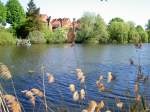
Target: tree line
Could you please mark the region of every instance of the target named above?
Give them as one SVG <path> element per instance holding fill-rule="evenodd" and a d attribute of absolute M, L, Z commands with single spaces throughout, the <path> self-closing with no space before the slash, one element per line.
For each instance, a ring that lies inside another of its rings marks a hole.
<path fill-rule="evenodd" d="M 24 39 L 28 38 L 34 43 L 45 43 L 43 42 L 52 43 L 62 43 L 66 42 L 68 29 L 67 30 L 63 28 L 57 28 L 54 32 L 49 30 L 49 26 L 48 28 L 47 25 L 43 24 L 39 18 L 40 14 L 40 8 L 35 5 L 34 0 L 30 0 L 28 4 L 27 5 L 27 9 L 26 13 L 18 0 L 8 0 L 6 4 L 4 5 L 0 0 L 0 44 L 6 43 L 14 43 L 16 39 L 17 38 L 15 37 Z M 119 43 L 123 44 L 130 43 L 141 42 L 145 43 L 150 42 L 150 20 L 148 20 L 148 22 L 146 26 L 146 29 L 143 29 L 143 27 L 139 25 L 135 25 L 132 21 L 127 22 L 123 20 L 124 19 L 118 17 L 114 18 L 107 24 L 105 22 L 103 18 L 99 15 L 93 14 L 95 13 L 85 12 L 81 18 L 79 18 L 80 23 L 80 27 L 76 32 L 76 42 L 79 43 L 89 43 L 87 42 L 96 43 Z M 10 23 L 10 26 L 7 30 L 4 26 L 7 24 L 5 23 Z"/>
<path fill-rule="evenodd" d="M 142 29 L 144 28 L 140 25 L 135 25 L 135 23 L 131 21 L 126 22 L 122 19 L 118 17 L 114 18 L 107 24 L 105 23 L 103 19 L 100 15 L 96 15 L 93 13 L 86 12 L 80 19 L 81 24 L 80 29 L 77 33 L 77 42 L 88 42 L 105 43 L 119 43 L 123 44 L 130 43 L 135 43 L 139 42 L 146 43 L 150 42 L 150 21 L 149 19 L 147 26 L 146 24 L 146 29 Z"/>

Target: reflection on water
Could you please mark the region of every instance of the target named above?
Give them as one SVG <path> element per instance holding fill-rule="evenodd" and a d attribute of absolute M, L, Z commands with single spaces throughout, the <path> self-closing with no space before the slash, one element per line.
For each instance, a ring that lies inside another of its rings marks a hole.
<path fill-rule="evenodd" d="M 32 111 L 32 107 L 30 103 L 27 98 L 22 95 L 20 91 L 27 89 L 30 89 L 34 87 L 41 88 L 42 90 L 42 84 L 41 73 L 40 69 L 43 64 L 46 68 L 46 72 L 49 72 L 55 75 L 56 81 L 55 83 L 50 85 L 46 83 L 46 93 L 48 101 L 48 105 L 52 106 L 67 107 L 70 112 L 79 111 L 77 107 L 79 107 L 79 103 L 75 103 L 72 99 L 72 95 L 69 90 L 68 87 L 70 83 L 76 84 L 78 90 L 80 87 L 79 83 L 80 82 L 76 81 L 75 70 L 77 68 L 81 68 L 86 75 L 86 79 L 85 83 L 87 88 L 87 97 L 83 104 L 86 105 L 89 100 L 94 100 L 99 101 L 102 99 L 109 100 L 108 106 L 114 106 L 113 99 L 117 96 L 126 102 L 126 98 L 127 94 L 126 91 L 131 91 L 131 97 L 135 96 L 133 91 L 136 72 L 136 67 L 129 65 L 129 58 L 134 59 L 135 63 L 139 63 L 138 62 L 139 55 L 141 58 L 142 69 L 145 74 L 149 75 L 150 67 L 150 44 L 145 44 L 140 52 L 136 51 L 133 45 L 77 45 L 74 47 L 69 47 L 69 45 L 34 45 L 29 48 L 9 47 L 0 47 L 0 62 L 2 62 L 9 66 L 13 75 L 14 80 L 16 89 L 17 89 L 17 93 L 27 112 Z M 106 80 L 108 71 L 112 71 L 117 77 L 116 81 L 114 81 L 110 84 L 105 86 L 112 88 L 112 93 L 101 93 L 97 88 L 95 83 L 101 73 Z M 149 86 L 150 82 L 146 82 L 145 84 L 140 84 L 141 88 L 140 92 L 143 93 L 150 101 L 150 88 Z M 13 93 L 13 91 L 9 81 L 0 80 L 3 86 L 8 93 Z M 36 109 L 42 112 L 43 107 L 41 103 L 39 98 L 36 103 Z M 28 73 L 29 70 L 36 71 L 33 73 Z"/>

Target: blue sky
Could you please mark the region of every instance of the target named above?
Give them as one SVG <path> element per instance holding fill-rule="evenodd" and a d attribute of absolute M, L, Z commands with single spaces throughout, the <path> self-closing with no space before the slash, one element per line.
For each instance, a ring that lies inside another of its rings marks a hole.
<path fill-rule="evenodd" d="M 140 24 L 144 27 L 150 17 L 150 0 L 107 0 L 107 2 L 100 2 L 100 0 L 35 0 L 36 5 L 41 8 L 41 13 L 46 14 L 50 16 L 52 16 L 52 18 L 59 17 L 65 17 L 74 18 L 74 17 L 78 18 L 82 16 L 84 12 L 88 12 L 86 11 L 97 13 L 95 14 L 100 14 L 104 19 L 106 23 L 110 22 L 108 21 L 115 17 L 120 17 L 124 19 L 126 21 L 133 21 L 137 24 L 136 25 Z M 24 8 L 26 9 L 28 1 L 29 0 L 19 0 Z M 1 0 L 5 3 L 6 3 L 7 0 Z"/>

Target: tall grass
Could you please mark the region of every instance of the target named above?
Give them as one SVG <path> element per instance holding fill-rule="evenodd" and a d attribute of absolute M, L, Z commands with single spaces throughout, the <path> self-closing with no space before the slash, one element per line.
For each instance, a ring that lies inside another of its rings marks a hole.
<path fill-rule="evenodd" d="M 4 29 L 0 29 L 0 45 L 12 45 L 16 43 L 16 39 L 13 35 L 13 34 L 8 31 Z"/>

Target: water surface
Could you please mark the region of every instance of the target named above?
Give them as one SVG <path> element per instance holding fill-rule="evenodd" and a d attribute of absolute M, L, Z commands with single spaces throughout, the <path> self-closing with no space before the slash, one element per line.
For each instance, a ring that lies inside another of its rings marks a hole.
<path fill-rule="evenodd" d="M 13 78 L 19 99 L 23 105 L 26 112 L 32 112 L 32 106 L 28 99 L 20 92 L 23 90 L 28 90 L 34 87 L 42 90 L 42 81 L 41 66 L 44 65 L 46 70 L 44 71 L 51 73 L 55 76 L 56 80 L 54 84 L 48 84 L 46 78 L 46 94 L 48 102 L 49 107 L 56 111 L 61 108 L 65 108 L 71 112 L 78 112 L 80 111 L 79 107 L 83 109 L 87 105 L 90 100 L 96 100 L 98 103 L 101 99 L 105 101 L 108 108 L 115 108 L 114 99 L 118 97 L 127 104 L 127 92 L 130 91 L 130 96 L 133 100 L 135 95 L 133 91 L 136 75 L 136 67 L 129 64 L 129 58 L 132 58 L 136 64 L 140 62 L 142 66 L 143 73 L 149 76 L 150 68 L 150 44 L 145 44 L 141 50 L 136 50 L 133 45 L 75 45 L 75 47 L 71 47 L 68 45 L 33 45 L 29 48 L 12 46 L 0 46 L 0 62 L 2 62 L 8 66 L 12 72 Z M 76 68 L 81 68 L 87 77 L 85 82 L 87 95 L 86 94 L 86 99 L 82 102 L 82 106 L 80 107 L 78 102 L 74 102 L 72 99 L 72 94 L 69 90 L 68 87 L 70 83 L 74 83 L 79 91 L 80 85 L 76 78 L 75 71 Z M 96 81 L 101 73 L 104 77 L 104 82 L 107 88 L 109 88 L 113 91 L 110 93 L 103 93 L 98 90 L 96 86 Z M 140 94 L 144 93 L 144 96 L 150 101 L 150 90 L 149 81 L 144 83 L 140 83 Z M 13 90 L 10 81 L 5 81 L 0 78 L 2 85 L 9 94 L 13 94 Z M 117 79 L 109 84 L 106 83 L 107 73 L 110 71 L 116 75 Z M 40 98 L 37 98 L 35 112 L 43 112 L 43 104 L 41 104 Z M 32 73 L 29 73 L 31 70 L 36 72 Z"/>

